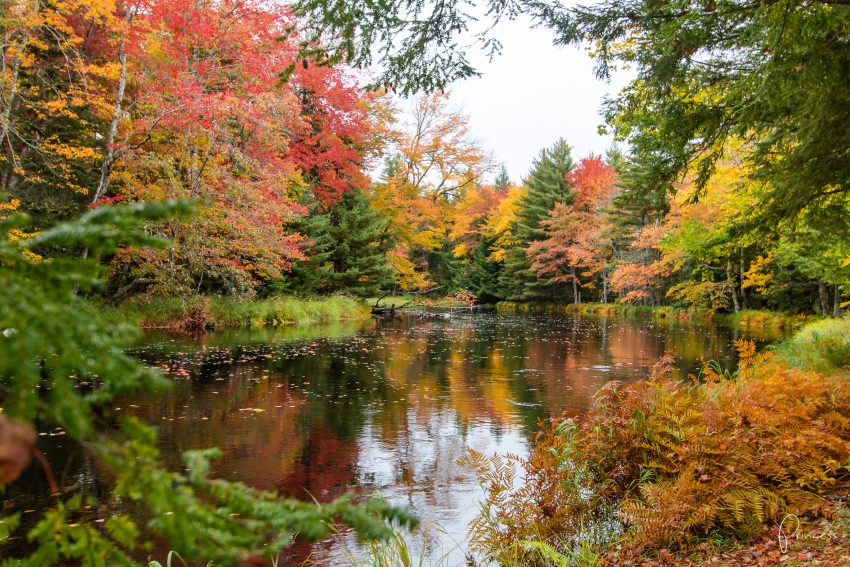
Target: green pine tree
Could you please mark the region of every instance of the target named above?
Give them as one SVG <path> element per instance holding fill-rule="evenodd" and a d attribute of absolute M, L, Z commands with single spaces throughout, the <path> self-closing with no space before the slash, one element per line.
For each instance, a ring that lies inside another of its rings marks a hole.
<path fill-rule="evenodd" d="M 569 204 L 574 196 L 571 183 L 567 179 L 567 175 L 572 169 L 574 165 L 571 155 L 571 149 L 564 139 L 560 139 L 550 148 L 544 149 L 533 164 L 532 170 L 525 182 L 526 191 L 520 201 L 516 223 L 513 230 L 516 244 L 506 251 L 503 275 L 500 282 L 503 296 L 509 299 L 521 301 L 551 299 L 554 291 L 551 285 L 539 280 L 531 270 L 531 264 L 526 254 L 529 243 L 544 239 L 546 234 L 540 225 L 557 203 Z"/>
<path fill-rule="evenodd" d="M 673 192 L 673 187 L 665 183 L 654 183 L 647 177 L 646 170 L 636 165 L 618 150 L 614 149 L 608 153 L 607 161 L 617 169 L 619 190 L 612 200 L 611 207 L 606 211 L 606 215 L 613 225 L 614 235 L 618 240 L 627 239 L 637 230 L 662 218 L 669 210 L 667 196 Z"/>
<path fill-rule="evenodd" d="M 334 205 L 324 212 L 318 212 L 302 219 L 298 229 L 312 240 L 308 260 L 295 265 L 285 281 L 289 289 L 314 293 L 329 293 L 344 292 L 366 297 L 375 295 L 393 284 L 395 276 L 387 256 L 395 244 L 388 230 L 388 222 L 379 212 L 372 208 L 367 197 L 361 192 L 349 191 Z"/>
<path fill-rule="evenodd" d="M 459 287 L 472 293 L 480 302 L 491 303 L 501 299 L 500 292 L 498 284 L 502 269 L 502 263 L 490 259 L 490 247 L 494 241 L 486 239 L 481 241 L 464 264 L 457 279 Z"/>

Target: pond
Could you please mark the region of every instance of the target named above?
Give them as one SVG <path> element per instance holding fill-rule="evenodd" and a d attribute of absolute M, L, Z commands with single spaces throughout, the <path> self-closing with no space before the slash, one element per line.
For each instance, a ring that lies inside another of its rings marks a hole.
<path fill-rule="evenodd" d="M 397 319 L 258 330 L 220 330 L 197 337 L 149 332 L 132 352 L 145 363 L 162 368 L 175 384 L 165 395 L 121 401 L 113 411 L 137 415 L 159 426 L 163 452 L 170 465 L 179 466 L 179 455 L 183 450 L 216 446 L 224 452 L 214 474 L 295 498 L 325 501 L 350 491 L 365 496 L 377 490 L 393 503 L 410 505 L 429 528 L 426 536 L 412 539 L 432 559 L 445 558 L 448 565 L 462 565 L 467 525 L 477 512 L 480 490 L 471 472 L 456 463 L 471 448 L 486 453 L 525 453 L 539 419 L 569 411 L 586 412 L 597 389 L 610 380 L 633 381 L 647 377 L 654 363 L 668 350 L 675 354 L 682 377 L 699 369 L 702 360 L 716 360 L 728 368 L 735 365 L 734 330 L 714 324 L 679 324 L 642 319 L 526 315 L 425 313 Z M 288 550 L 278 565 L 299 565 L 314 551 L 329 554 L 320 564 L 348 564 L 342 542 L 298 545 Z M 11 488 L 4 496 L 7 506 L 37 509 L 44 489 L 32 480 Z M 76 456 L 62 474 L 97 493 L 100 481 L 86 460 Z M 60 462 L 69 450 L 60 436 L 45 438 L 48 455 Z M 746 335 L 763 344 L 781 337 Z"/>

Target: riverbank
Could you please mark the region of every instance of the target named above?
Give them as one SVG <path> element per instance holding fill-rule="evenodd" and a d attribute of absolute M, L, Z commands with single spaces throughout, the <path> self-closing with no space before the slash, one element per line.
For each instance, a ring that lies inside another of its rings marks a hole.
<path fill-rule="evenodd" d="M 451 308 L 468 307 L 474 303 L 474 297 L 466 295 L 453 295 L 433 297 L 416 294 L 408 294 L 406 295 L 398 295 L 386 296 L 379 298 L 373 298 L 366 300 L 368 304 L 386 308 L 393 306 L 397 308 L 405 306 L 409 307 L 426 308 L 434 307 L 443 308 Z"/>
<path fill-rule="evenodd" d="M 791 330 L 798 329 L 819 318 L 813 315 L 792 314 L 758 310 L 743 310 L 737 313 L 719 313 L 704 309 L 687 309 L 668 306 L 655 307 L 616 303 L 608 304 L 589 303 L 579 304 L 539 304 L 533 303 L 499 302 L 496 306 L 497 311 L 507 313 L 541 313 L 610 316 L 650 316 L 657 319 L 681 322 L 700 321 L 704 322 L 713 320 L 747 330 L 757 330 L 780 329 Z"/>
<path fill-rule="evenodd" d="M 309 298 L 286 296 L 247 301 L 224 297 L 207 296 L 171 297 L 141 297 L 133 298 L 116 307 L 107 305 L 101 308 L 107 319 L 117 322 L 128 322 L 142 329 L 167 329 L 196 330 L 208 327 L 241 327 L 252 328 L 301 324 L 312 324 L 337 320 L 361 320 L 370 317 L 370 306 L 375 305 L 400 307 L 413 304 L 419 307 L 453 307 L 466 306 L 470 302 L 452 296 L 436 298 L 422 298 L 415 296 L 389 296 L 382 298 L 363 299 L 340 295 Z M 667 306 L 655 307 L 621 304 L 550 304 L 499 302 L 495 307 L 499 313 L 539 313 L 629 317 L 640 316 L 679 322 L 699 321 L 704 322 L 715 320 L 744 330 L 794 330 L 816 320 L 816 316 L 752 310 L 746 310 L 732 314 L 718 313 L 708 310 L 684 309 Z"/>
<path fill-rule="evenodd" d="M 142 329 L 198 330 L 215 327 L 245 327 L 252 328 L 320 323 L 330 321 L 367 319 L 370 315 L 370 309 L 364 300 L 347 296 L 337 295 L 328 297 L 306 298 L 290 296 L 276 297 L 250 301 L 244 301 L 223 297 L 193 296 L 182 298 L 170 297 L 154 298 L 140 297 L 129 300 L 116 307 L 102 307 L 103 315 L 110 321 L 131 323 Z"/>

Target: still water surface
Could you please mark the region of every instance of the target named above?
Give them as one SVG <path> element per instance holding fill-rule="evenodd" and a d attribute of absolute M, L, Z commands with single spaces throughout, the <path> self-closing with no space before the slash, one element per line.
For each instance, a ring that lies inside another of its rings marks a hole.
<path fill-rule="evenodd" d="M 487 453 L 524 453 L 541 417 L 588 410 L 595 391 L 609 380 L 632 381 L 647 377 L 653 364 L 668 350 L 675 354 L 683 377 L 699 368 L 702 360 L 717 360 L 726 366 L 734 366 L 736 331 L 716 325 L 682 325 L 638 319 L 481 314 L 428 314 L 387 321 L 378 320 L 264 330 L 222 330 L 196 337 L 150 332 L 132 352 L 146 363 L 162 368 L 175 382 L 168 394 L 124 401 L 116 411 L 138 415 L 160 426 L 161 445 L 170 465 L 179 466 L 181 451 L 216 446 L 224 451 L 215 474 L 296 498 L 325 501 L 350 491 L 365 495 L 378 490 L 391 502 L 409 505 L 429 526 L 425 552 L 432 558 L 448 557 L 447 565 L 462 565 L 467 524 L 477 511 L 480 489 L 470 472 L 456 463 L 470 448 Z M 313 551 L 340 553 L 339 542 L 313 545 L 300 544 L 289 550 L 279 565 L 299 565 Z M 749 336 L 763 343 L 780 337 Z"/>

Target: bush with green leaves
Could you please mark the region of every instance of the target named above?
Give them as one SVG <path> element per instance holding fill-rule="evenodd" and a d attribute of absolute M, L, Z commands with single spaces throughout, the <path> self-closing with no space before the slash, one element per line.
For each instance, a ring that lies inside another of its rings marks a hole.
<path fill-rule="evenodd" d="M 155 429 L 133 418 L 110 419 L 108 408 L 116 397 L 161 389 L 169 384 L 156 370 L 142 366 L 123 352 L 136 333 L 130 326 L 104 321 L 84 295 L 100 284 L 103 268 L 97 259 L 121 246 L 154 246 L 163 244 L 138 230 L 144 223 L 190 212 L 188 203 L 168 202 L 119 207 L 99 207 L 75 221 L 61 224 L 33 236 L 23 232 L 28 218 L 17 213 L 0 220 L 0 484 L 15 483 L 36 451 L 36 432 L 61 428 L 110 479 L 111 490 L 103 497 L 51 483 L 51 503 L 25 535 L 30 543 L 23 557 L 6 557 L 0 565 L 42 566 L 69 562 L 84 565 L 135 565 L 153 536 L 165 539 L 169 546 L 185 558 L 211 560 L 224 566 L 257 554 L 275 554 L 298 536 L 313 540 L 325 537 L 335 521 L 343 521 L 367 541 L 389 538 L 392 523 L 409 526 L 416 522 L 408 512 L 376 498 L 355 506 L 347 496 L 326 504 L 305 503 L 254 490 L 240 483 L 210 478 L 210 461 L 220 453 L 213 449 L 186 452 L 183 471 L 168 471 L 162 464 Z M 0 515 L 0 545 L 23 529 L 20 514 Z M 94 521 L 92 509 L 120 502 L 120 510 L 100 524 Z M 88 258 L 80 258 L 81 249 L 88 249 Z"/>

